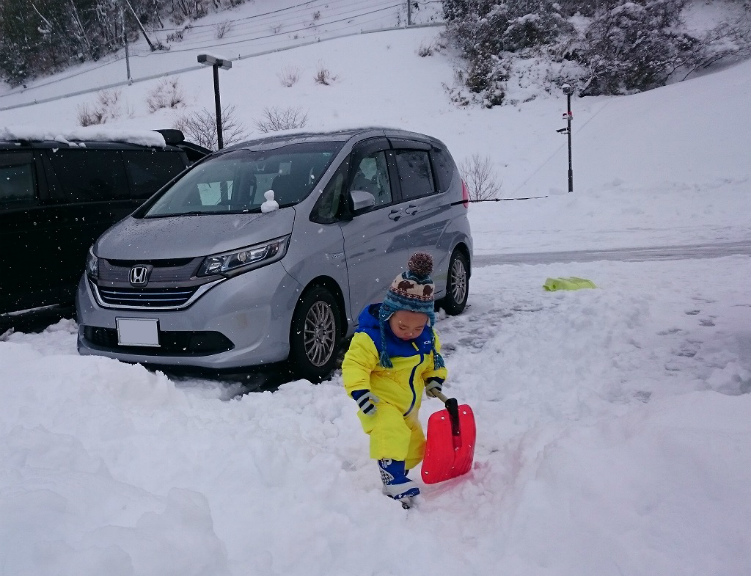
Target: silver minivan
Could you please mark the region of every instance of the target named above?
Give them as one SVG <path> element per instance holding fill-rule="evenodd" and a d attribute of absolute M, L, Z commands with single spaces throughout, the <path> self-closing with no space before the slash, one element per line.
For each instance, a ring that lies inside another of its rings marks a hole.
<path fill-rule="evenodd" d="M 365 128 L 325 133 L 303 133 L 272 136 L 228 147 L 196 164 L 171 185 L 159 191 L 130 216 L 110 228 L 93 244 L 77 291 L 78 349 L 81 354 L 96 354 L 136 363 L 234 371 L 252 366 L 288 361 L 298 375 L 316 381 L 326 377 L 333 371 L 341 341 L 356 329 L 359 312 L 369 303 L 381 301 L 390 283 L 416 250 L 433 255 L 437 302 L 450 314 L 460 314 L 467 302 L 473 245 L 467 214 L 469 196 L 454 161 L 443 142 L 425 135 L 387 128 Z"/>

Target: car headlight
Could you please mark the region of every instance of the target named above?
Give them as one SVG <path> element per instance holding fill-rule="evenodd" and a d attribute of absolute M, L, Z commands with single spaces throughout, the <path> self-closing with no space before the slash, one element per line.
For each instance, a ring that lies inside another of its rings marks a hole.
<path fill-rule="evenodd" d="M 93 245 L 89 250 L 87 255 L 86 264 L 86 275 L 91 279 L 97 279 L 99 270 L 98 261 L 98 257 L 93 254 Z"/>
<path fill-rule="evenodd" d="M 232 251 L 206 257 L 198 270 L 198 276 L 207 276 L 221 274 L 230 276 L 251 270 L 281 259 L 286 252 L 289 236 L 285 236 L 264 243 L 258 244 Z"/>

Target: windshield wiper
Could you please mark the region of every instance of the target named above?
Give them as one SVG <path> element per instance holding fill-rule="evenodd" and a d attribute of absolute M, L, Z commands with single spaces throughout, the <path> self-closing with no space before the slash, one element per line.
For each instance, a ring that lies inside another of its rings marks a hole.
<path fill-rule="evenodd" d="M 260 207 L 255 208 L 245 208 L 237 210 L 205 211 L 197 211 L 199 210 L 177 213 L 155 214 L 148 214 L 143 217 L 147 218 L 174 217 L 186 216 L 209 215 L 216 215 L 243 214 L 253 212 L 260 212 Z"/>

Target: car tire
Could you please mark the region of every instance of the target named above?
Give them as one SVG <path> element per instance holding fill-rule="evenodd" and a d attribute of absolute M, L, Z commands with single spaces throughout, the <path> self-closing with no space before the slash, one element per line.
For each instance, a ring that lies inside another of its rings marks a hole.
<path fill-rule="evenodd" d="M 317 286 L 304 293 L 298 302 L 293 317 L 290 335 L 290 360 L 294 372 L 297 376 L 316 382 L 326 379 L 332 372 L 336 363 L 339 346 L 341 342 L 341 320 L 340 307 L 333 295 L 325 287 Z"/>
<path fill-rule="evenodd" d="M 465 254 L 459 250 L 455 250 L 452 254 L 449 264 L 446 291 L 446 296 L 441 300 L 439 305 L 450 315 L 458 315 L 465 309 L 469 291 L 469 267 L 468 260 Z"/>

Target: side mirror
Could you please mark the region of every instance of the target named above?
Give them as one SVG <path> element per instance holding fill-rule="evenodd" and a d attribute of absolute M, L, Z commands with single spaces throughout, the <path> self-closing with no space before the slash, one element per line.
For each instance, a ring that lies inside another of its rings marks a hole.
<path fill-rule="evenodd" d="M 371 193 L 361 190 L 351 190 L 350 195 L 352 206 L 353 214 L 356 215 L 365 211 L 375 206 L 375 197 Z"/>

